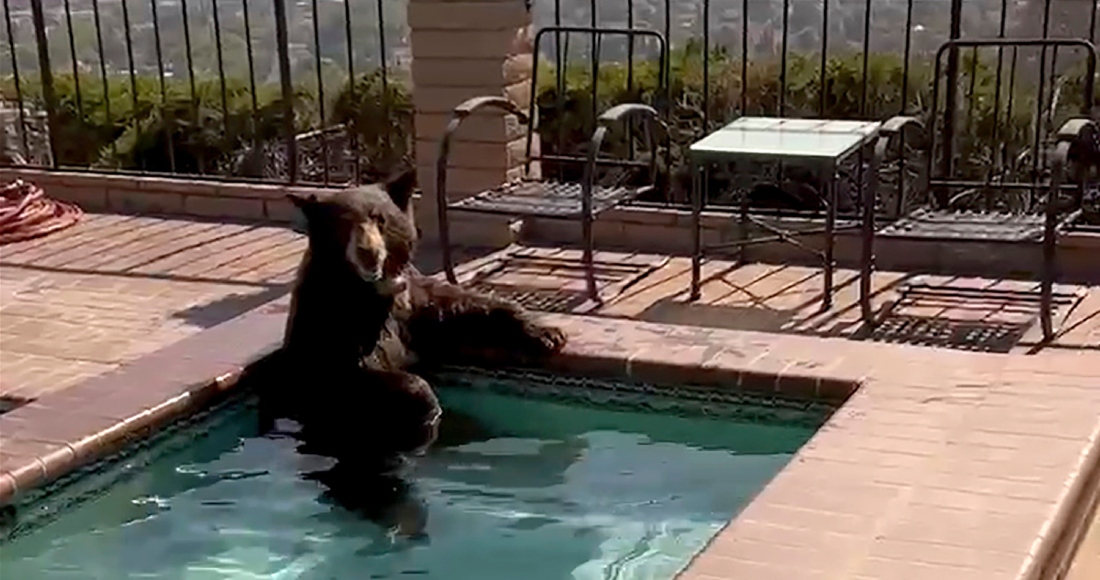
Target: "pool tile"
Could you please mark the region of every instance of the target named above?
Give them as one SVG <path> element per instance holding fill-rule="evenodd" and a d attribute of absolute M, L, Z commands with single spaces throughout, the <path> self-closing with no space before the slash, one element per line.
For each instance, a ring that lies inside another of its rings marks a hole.
<path fill-rule="evenodd" d="M 85 465 L 93 462 L 104 455 L 108 452 L 104 445 L 99 439 L 98 434 L 107 431 L 113 427 L 113 425 L 96 431 L 95 434 L 83 436 L 70 441 L 67 445 L 73 452 L 75 461 L 77 465 Z"/>
<path fill-rule="evenodd" d="M 765 371 L 760 371 L 753 369 L 746 369 L 739 372 L 739 377 L 738 388 L 747 392 L 756 393 L 770 396 L 779 394 L 779 374 Z"/>
<path fill-rule="evenodd" d="M 817 399 L 837 403 L 841 403 L 853 395 L 859 387 L 858 383 L 849 380 L 817 377 L 814 396 Z"/>
<path fill-rule="evenodd" d="M 281 345 L 282 334 L 285 326 L 285 315 L 256 310 L 245 314 L 166 347 L 162 352 L 166 357 L 215 362 L 243 367 L 254 363 L 276 351 Z"/>
<path fill-rule="evenodd" d="M 738 371 L 734 369 L 707 365 L 718 353 L 718 349 L 707 345 L 656 345 L 642 348 L 629 357 L 627 364 L 627 374 L 631 379 L 652 384 L 667 385 L 688 384 L 693 385 L 723 387 L 739 387 Z"/>
<path fill-rule="evenodd" d="M 119 421 L 108 428 L 88 436 L 72 444 L 73 448 L 84 453 L 93 453 L 100 456 L 115 452 L 134 442 L 142 440 L 174 420 L 179 418 L 188 412 L 199 408 L 189 395 L 184 394 L 173 398 L 154 407 L 137 412 L 125 420 Z"/>
<path fill-rule="evenodd" d="M 76 442 L 76 447 L 102 455 L 108 455 L 118 451 L 130 443 L 137 441 L 153 432 L 151 425 L 151 413 L 143 412 L 127 420 L 120 421 L 106 429 L 88 436 Z"/>
<path fill-rule="evenodd" d="M 43 398 L 0 417 L 0 472 L 9 472 L 18 491 L 27 490 L 143 438 L 175 419 L 205 404 L 213 397 L 233 387 L 241 373 L 239 365 L 212 359 L 196 359 L 173 355 L 173 349 L 169 347 L 86 381 L 55 395 Z M 11 500 L 11 496 L 0 495 L 0 504 Z"/>
<path fill-rule="evenodd" d="M 155 355 L 149 360 L 142 360 L 121 370 L 118 376 L 112 379 L 111 388 L 103 387 L 105 395 L 91 404 L 91 413 L 122 420 L 129 418 L 136 412 L 153 408 L 173 397 L 190 392 L 199 392 L 218 377 L 239 374 L 240 368 L 228 363 L 207 360 L 175 359 Z"/>
<path fill-rule="evenodd" d="M 0 418 L 0 427 L 7 436 L 53 443 L 63 444 L 108 427 L 115 422 L 113 419 L 92 413 L 88 407 L 76 407 L 65 404 L 66 400 L 51 398 L 29 404 Z"/>
<path fill-rule="evenodd" d="M 626 375 L 626 362 L 622 357 L 611 354 L 603 354 L 592 356 L 579 356 L 567 353 L 553 358 L 547 364 L 548 370 L 574 376 L 602 378 L 613 377 L 620 377 Z"/>
<path fill-rule="evenodd" d="M 39 458 L 26 458 L 26 459 L 4 470 L 12 479 L 15 485 L 15 489 L 21 491 L 31 489 L 43 484 L 48 480 L 48 476 L 45 464 Z M 11 499 L 0 496 L 0 501 Z"/>
<path fill-rule="evenodd" d="M 67 444 L 39 457 L 43 469 L 47 480 L 52 480 L 70 471 L 76 467 L 76 456 L 74 450 Z"/>
<path fill-rule="evenodd" d="M 14 478 L 9 473 L 0 473 L 0 498 L 12 498 L 18 491 L 18 489 Z"/>
<path fill-rule="evenodd" d="M 11 471 L 26 464 L 32 460 L 42 456 L 64 446 L 58 443 L 43 441 L 14 438 L 0 432 L 0 473 Z"/>
<path fill-rule="evenodd" d="M 820 390 L 820 377 L 794 370 L 794 365 L 790 365 L 781 371 L 777 380 L 777 390 L 780 394 L 804 398 L 812 398 L 817 397 Z"/>

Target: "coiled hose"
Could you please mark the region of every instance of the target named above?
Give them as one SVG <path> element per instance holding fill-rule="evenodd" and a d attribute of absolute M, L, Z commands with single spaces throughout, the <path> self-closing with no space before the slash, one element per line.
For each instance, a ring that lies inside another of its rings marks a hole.
<path fill-rule="evenodd" d="M 0 245 L 41 237 L 72 226 L 79 222 L 84 215 L 81 209 L 73 204 L 48 198 L 40 187 L 19 179 L 0 189 Z"/>

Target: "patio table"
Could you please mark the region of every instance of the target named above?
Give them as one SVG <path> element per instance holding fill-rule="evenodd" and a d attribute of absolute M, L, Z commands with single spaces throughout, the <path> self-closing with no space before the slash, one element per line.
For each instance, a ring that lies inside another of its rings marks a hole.
<path fill-rule="evenodd" d="M 718 244 L 712 248 L 737 246 L 741 251 L 747 245 L 775 241 L 786 242 L 818 256 L 824 264 L 824 291 L 821 310 L 830 309 L 833 296 L 834 252 L 837 209 L 837 178 L 841 164 L 856 155 L 862 155 L 865 147 L 877 137 L 881 122 L 773 118 L 769 117 L 742 117 L 691 145 L 689 151 L 692 175 L 693 249 L 691 299 L 696 301 L 701 295 L 701 264 L 707 249 L 702 243 L 701 222 L 710 165 L 716 163 L 765 162 L 791 163 L 811 169 L 822 176 L 823 191 L 819 192 L 826 210 L 824 230 L 804 231 L 784 230 L 748 214 L 747 202 L 742 201 L 740 241 Z M 860 306 L 865 320 L 870 317 L 870 266 L 861 270 Z M 812 250 L 801 244 L 795 237 L 813 233 L 825 233 L 825 251 Z M 744 239 L 749 221 L 773 235 L 767 238 L 752 240 Z M 870 223 L 866 218 L 868 208 L 864 208 L 862 223 Z M 867 186 L 860 180 L 859 187 Z"/>

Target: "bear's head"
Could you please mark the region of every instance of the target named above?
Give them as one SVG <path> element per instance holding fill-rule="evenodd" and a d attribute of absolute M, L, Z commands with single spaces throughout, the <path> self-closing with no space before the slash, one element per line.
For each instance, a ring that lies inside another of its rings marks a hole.
<path fill-rule="evenodd" d="M 332 192 L 314 193 L 289 193 L 288 197 L 305 217 L 309 246 L 310 260 L 325 263 L 329 266 L 347 268 L 365 282 L 374 285 L 382 294 L 393 294 L 404 286 L 404 274 L 413 256 L 418 236 L 412 213 L 411 202 L 415 184 L 415 172 L 405 171 L 384 183 L 357 187 Z"/>

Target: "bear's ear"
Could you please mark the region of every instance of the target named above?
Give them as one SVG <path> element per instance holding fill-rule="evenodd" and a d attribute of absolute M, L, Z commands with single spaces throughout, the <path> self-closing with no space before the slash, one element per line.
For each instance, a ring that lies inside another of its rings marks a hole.
<path fill-rule="evenodd" d="M 310 193 L 290 192 L 285 195 L 296 207 L 303 210 L 310 206 L 315 205 L 318 201 L 318 196 L 314 193 Z"/>
<path fill-rule="evenodd" d="M 409 211 L 416 183 L 416 172 L 412 169 L 406 169 L 393 175 L 386 181 L 385 188 L 389 196 L 395 205 L 403 212 Z"/>

